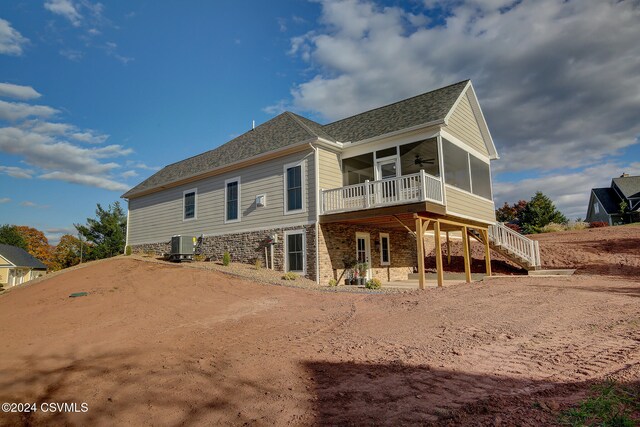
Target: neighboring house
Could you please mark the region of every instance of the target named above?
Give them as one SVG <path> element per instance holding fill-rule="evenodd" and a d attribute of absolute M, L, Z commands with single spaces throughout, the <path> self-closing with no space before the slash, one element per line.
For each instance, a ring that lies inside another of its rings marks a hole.
<path fill-rule="evenodd" d="M 21 248 L 4 244 L 0 244 L 0 285 L 7 287 L 18 285 L 46 274 L 47 266 Z"/>
<path fill-rule="evenodd" d="M 273 247 L 275 269 L 298 272 L 321 283 L 342 278 L 348 257 L 367 263 L 367 277 L 377 276 L 384 281 L 404 279 L 413 271 L 424 271 L 423 245 L 416 245 L 415 235 L 423 235 L 426 230 L 458 230 L 486 242 L 499 235 L 489 229 L 496 223 L 489 161 L 499 158 L 470 80 L 446 87 L 323 125 L 290 112 L 285 112 L 215 149 L 167 166 L 123 195 L 128 201 L 127 243 L 135 251 L 169 252 L 172 235 L 203 236 L 202 252 L 217 260 L 228 249 L 234 261 L 253 262 L 257 257 L 266 262 L 270 257 L 265 250 L 270 236 L 276 236 L 277 242 Z M 526 240 L 526 250 L 537 250 L 533 242 Z"/>
<path fill-rule="evenodd" d="M 613 225 L 640 221 L 640 176 L 634 176 L 624 173 L 620 177 L 612 179 L 610 187 L 592 189 L 586 216 L 586 222 L 597 222 L 601 221 Z M 621 211 L 621 203 L 626 203 L 627 209 L 624 215 Z"/>

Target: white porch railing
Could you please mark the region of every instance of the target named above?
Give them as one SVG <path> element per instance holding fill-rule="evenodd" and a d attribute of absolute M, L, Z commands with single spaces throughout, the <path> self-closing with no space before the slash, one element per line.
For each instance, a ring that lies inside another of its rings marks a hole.
<path fill-rule="evenodd" d="M 538 242 L 527 237 L 513 230 L 501 223 L 497 223 L 489 227 L 488 232 L 490 242 L 495 245 L 507 250 L 525 260 L 532 267 L 539 268 L 541 264 Z"/>
<path fill-rule="evenodd" d="M 365 181 L 365 183 L 321 191 L 321 214 L 344 212 L 385 206 L 428 201 L 443 204 L 442 181 L 422 171 L 419 173 L 375 181 Z"/>

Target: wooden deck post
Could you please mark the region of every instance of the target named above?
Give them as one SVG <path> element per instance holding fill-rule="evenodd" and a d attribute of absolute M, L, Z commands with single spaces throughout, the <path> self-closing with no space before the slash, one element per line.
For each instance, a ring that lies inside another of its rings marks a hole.
<path fill-rule="evenodd" d="M 434 223 L 435 252 L 436 259 L 437 281 L 438 287 L 442 287 L 444 278 L 443 277 L 443 271 L 442 252 L 441 248 L 440 227 L 440 223 L 438 219 Z"/>
<path fill-rule="evenodd" d="M 425 289 L 425 270 L 423 238 L 424 234 L 422 224 L 422 218 L 416 217 L 415 221 L 416 233 L 416 240 L 418 263 L 418 267 L 419 289 Z"/>
<path fill-rule="evenodd" d="M 466 226 L 462 226 L 462 242 L 464 253 L 464 258 L 465 278 L 467 283 L 471 283 L 471 274 L 470 261 L 469 238 L 467 232 L 468 230 Z"/>
<path fill-rule="evenodd" d="M 450 240 L 449 231 L 446 231 L 446 235 L 447 253 L 447 264 L 450 265 L 451 263 L 451 251 Z"/>
<path fill-rule="evenodd" d="M 490 245 L 489 247 L 488 231 L 486 230 L 481 230 L 482 237 L 484 241 L 485 250 L 486 276 L 490 276 L 492 275 L 491 268 Z"/>

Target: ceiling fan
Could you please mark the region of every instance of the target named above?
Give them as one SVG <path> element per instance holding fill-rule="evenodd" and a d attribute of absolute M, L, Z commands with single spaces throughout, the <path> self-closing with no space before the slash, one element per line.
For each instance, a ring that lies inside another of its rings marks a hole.
<path fill-rule="evenodd" d="M 425 164 L 434 164 L 435 160 L 434 158 L 430 159 L 423 159 L 420 154 L 416 154 L 415 157 L 414 163 L 419 166 L 423 166 Z"/>

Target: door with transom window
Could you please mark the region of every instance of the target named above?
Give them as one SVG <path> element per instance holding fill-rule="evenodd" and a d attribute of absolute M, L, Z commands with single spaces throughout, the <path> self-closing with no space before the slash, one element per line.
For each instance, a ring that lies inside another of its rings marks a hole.
<path fill-rule="evenodd" d="M 397 195 L 396 182 L 393 178 L 398 177 L 398 160 L 396 156 L 385 158 L 376 161 L 376 179 L 377 181 L 375 190 L 376 198 L 376 203 L 386 203 L 393 202 L 396 198 Z"/>
<path fill-rule="evenodd" d="M 366 278 L 371 279 L 371 258 L 370 237 L 369 233 L 356 232 L 356 260 L 358 264 L 367 263 Z"/>

